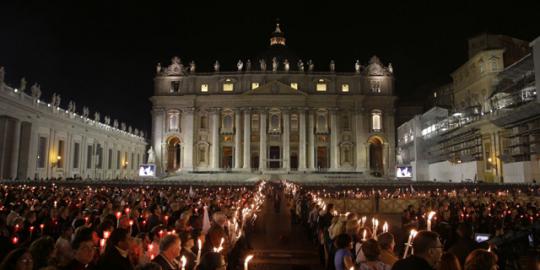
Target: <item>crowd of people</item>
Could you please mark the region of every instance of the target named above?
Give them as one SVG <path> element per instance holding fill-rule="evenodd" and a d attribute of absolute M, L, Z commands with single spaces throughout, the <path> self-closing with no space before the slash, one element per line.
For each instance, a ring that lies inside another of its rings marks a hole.
<path fill-rule="evenodd" d="M 540 193 L 540 189 L 535 187 L 482 191 L 475 189 L 440 190 L 436 189 L 430 190 L 416 191 L 412 188 L 391 190 L 359 189 L 328 190 L 313 188 L 305 188 L 292 184 L 288 184 L 293 214 L 306 225 L 313 240 L 319 247 L 320 260 L 327 270 L 358 269 L 362 270 L 441 269 L 523 269 L 518 259 L 532 249 L 538 246 L 537 238 L 540 216 L 540 210 L 535 199 Z M 418 206 L 409 205 L 402 213 L 401 227 L 389 231 L 373 224 L 360 213 L 347 212 L 339 213 L 332 203 L 325 203 L 326 198 L 367 199 L 376 197 L 381 200 L 390 199 L 418 199 Z M 531 259 L 534 269 L 540 269 L 538 262 Z M 434 213 L 428 218 L 430 212 Z"/>
<path fill-rule="evenodd" d="M 250 244 L 246 239 L 264 201 L 264 181 L 254 186 L 202 188 L 143 186 L 59 186 L 54 184 L 40 185 L 0 185 L 0 270 L 63 269 L 71 270 L 86 269 L 137 269 L 214 270 L 236 269 Z"/>

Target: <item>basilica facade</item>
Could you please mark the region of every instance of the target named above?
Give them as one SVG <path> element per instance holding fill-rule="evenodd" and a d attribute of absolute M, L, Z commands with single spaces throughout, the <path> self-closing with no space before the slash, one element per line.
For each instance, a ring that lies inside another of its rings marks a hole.
<path fill-rule="evenodd" d="M 158 172 L 161 176 L 195 172 L 222 171 L 259 172 L 311 172 L 318 171 L 341 172 L 353 172 L 373 176 L 392 176 L 395 170 L 395 136 L 394 117 L 395 103 L 393 70 L 391 64 L 385 65 L 374 55 L 366 66 L 357 60 L 350 63 L 350 72 L 336 72 L 336 62 L 331 61 L 323 68 L 316 68 L 313 61 L 300 59 L 288 50 L 285 37 L 278 24 L 271 36 L 269 49 L 258 58 L 239 60 L 235 70 L 221 70 L 219 61 L 215 61 L 211 72 L 199 72 L 195 62 L 183 64 L 178 57 L 174 57 L 168 66 L 157 65 L 152 102 L 152 145 Z"/>

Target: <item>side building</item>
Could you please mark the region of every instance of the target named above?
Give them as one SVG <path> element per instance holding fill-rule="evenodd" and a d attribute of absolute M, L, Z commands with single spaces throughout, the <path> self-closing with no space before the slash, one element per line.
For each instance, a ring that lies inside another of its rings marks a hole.
<path fill-rule="evenodd" d="M 91 118 L 88 107 L 82 107 L 82 113 L 77 112 L 75 102 L 69 101 L 67 108 L 61 108 L 61 96 L 54 94 L 51 101 L 45 101 L 41 99 L 41 88 L 35 83 L 30 89 L 26 89 L 26 82 L 23 78 L 18 88 L 7 85 L 4 81 L 4 68 L 0 66 L 0 179 L 45 179 L 49 178 L 118 179 L 133 179 L 137 177 L 139 164 L 143 163 L 147 143 L 142 132 L 116 120 L 111 120 L 109 116 L 102 117 L 96 111 Z"/>
<path fill-rule="evenodd" d="M 529 44 L 533 52 L 526 54 L 518 59 L 510 58 L 512 62 L 504 65 L 502 70 L 492 69 L 490 75 L 489 92 L 476 103 L 468 104 L 461 104 L 456 94 L 456 106 L 451 114 L 435 122 L 424 119 L 429 112 L 412 120 L 398 128 L 398 153 L 408 153 L 412 147 L 404 139 L 411 131 L 415 138 L 407 140 L 422 141 L 420 149 L 415 149 L 418 156 L 404 155 L 410 158 L 401 158 L 399 166 L 412 166 L 417 170 L 413 175 L 412 180 L 460 181 L 475 180 L 489 182 L 529 182 L 540 178 L 540 100 L 537 95 L 539 70 L 540 43 L 538 39 Z M 427 164 L 427 166 L 417 166 L 416 164 Z"/>

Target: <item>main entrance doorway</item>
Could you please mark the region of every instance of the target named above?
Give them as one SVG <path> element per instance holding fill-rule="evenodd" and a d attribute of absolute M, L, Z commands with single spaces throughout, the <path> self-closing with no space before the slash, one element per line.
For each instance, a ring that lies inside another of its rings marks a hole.
<path fill-rule="evenodd" d="M 316 161 L 317 169 L 321 169 L 324 170 L 328 168 L 328 148 L 325 146 L 321 146 L 317 147 L 317 152 Z"/>
<path fill-rule="evenodd" d="M 229 146 L 225 146 L 224 148 L 223 146 L 222 157 L 221 168 L 225 169 L 229 169 L 232 168 L 233 164 L 232 165 L 233 159 L 233 148 Z"/>
<path fill-rule="evenodd" d="M 382 139 L 376 136 L 372 136 L 368 141 L 369 145 L 369 167 L 371 171 L 374 176 L 381 176 L 384 174 L 383 161 L 383 143 Z"/>
<path fill-rule="evenodd" d="M 179 169 L 180 169 L 181 163 L 181 142 L 179 138 L 177 137 L 174 137 L 170 138 L 167 144 L 167 171 L 169 172 L 173 172 Z"/>

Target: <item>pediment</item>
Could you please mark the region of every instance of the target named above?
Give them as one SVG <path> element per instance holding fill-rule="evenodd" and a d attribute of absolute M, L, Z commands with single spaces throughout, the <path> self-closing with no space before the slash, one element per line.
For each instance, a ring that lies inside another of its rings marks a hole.
<path fill-rule="evenodd" d="M 307 95 L 305 92 L 294 89 L 287 85 L 275 80 L 274 80 L 265 84 L 258 87 L 259 88 L 252 89 L 244 93 L 244 95 Z"/>

